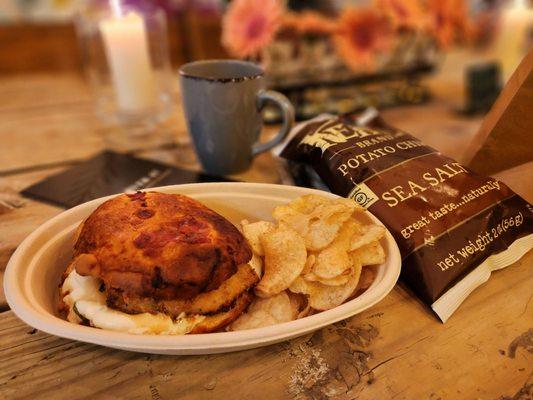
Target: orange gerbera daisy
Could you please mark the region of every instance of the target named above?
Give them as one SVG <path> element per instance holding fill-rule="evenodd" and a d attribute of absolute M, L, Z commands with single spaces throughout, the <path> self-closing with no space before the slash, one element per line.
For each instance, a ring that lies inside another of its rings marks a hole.
<path fill-rule="evenodd" d="M 296 24 L 296 28 L 300 34 L 322 35 L 326 35 L 330 34 L 334 32 L 336 28 L 336 22 L 330 18 L 327 17 L 319 13 L 311 11 L 305 11 L 297 15 Z"/>
<path fill-rule="evenodd" d="M 262 0 L 260 3 L 256 0 L 234 0 L 230 4 L 222 22 L 222 43 L 231 53 L 238 57 L 244 58 L 258 54 L 260 50 L 271 42 L 276 32 L 280 26 L 284 8 L 279 0 Z"/>
<path fill-rule="evenodd" d="M 451 2 L 451 7 L 453 12 L 456 30 L 456 39 L 463 42 L 473 39 L 474 33 L 474 25 L 468 9 L 468 4 L 466 0 L 447 0 Z"/>
<path fill-rule="evenodd" d="M 429 18 L 430 18 L 428 27 L 429 31 L 434 37 L 438 45 L 443 48 L 447 48 L 459 39 L 468 39 L 471 28 L 465 0 L 428 0 Z"/>
<path fill-rule="evenodd" d="M 427 18 L 421 5 L 420 0 L 374 0 L 375 7 L 386 15 L 396 29 L 401 29 L 418 30 L 423 27 Z"/>
<path fill-rule="evenodd" d="M 335 47 L 338 53 L 347 65 L 354 70 L 358 70 L 365 67 L 372 67 L 375 62 L 375 57 L 377 53 L 385 51 L 391 47 L 393 37 L 391 28 L 382 14 L 371 8 L 346 8 L 340 18 L 337 31 L 334 36 L 334 41 Z"/>
<path fill-rule="evenodd" d="M 292 31 L 298 31 L 298 29 L 300 14 L 294 12 L 288 11 L 283 14 L 281 21 L 282 29 L 284 29 Z"/>

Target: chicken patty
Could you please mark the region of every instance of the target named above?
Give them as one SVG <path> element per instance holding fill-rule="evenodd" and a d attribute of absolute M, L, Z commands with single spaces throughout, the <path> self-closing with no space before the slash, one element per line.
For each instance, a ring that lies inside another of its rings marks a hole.
<path fill-rule="evenodd" d="M 253 269 L 247 264 L 243 264 L 238 267 L 238 271 L 232 276 L 221 284 L 218 288 L 211 291 L 202 293 L 191 299 L 159 300 L 145 297 L 129 296 L 122 292 L 117 290 L 107 290 L 107 305 L 112 308 L 131 314 L 142 313 L 162 313 L 174 317 L 178 317 L 181 313 L 192 314 L 207 314 L 216 312 L 229 306 L 243 293 L 251 289 L 259 281 L 259 277 Z"/>

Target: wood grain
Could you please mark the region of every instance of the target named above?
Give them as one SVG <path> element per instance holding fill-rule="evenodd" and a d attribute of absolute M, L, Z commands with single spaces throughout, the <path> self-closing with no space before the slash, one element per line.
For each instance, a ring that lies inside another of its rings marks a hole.
<path fill-rule="evenodd" d="M 104 126 L 96 116 L 89 90 L 82 78 L 74 75 L 55 77 L 47 75 L 39 75 L 25 81 L 21 79 L 5 79 L 6 85 L 2 86 L 2 79 L 0 79 L 0 99 L 11 99 L 0 107 L 0 136 L 5 143 L 9 143 L 9 151 L 0 152 L 0 176 L 15 173 L 39 166 L 53 166 L 60 163 L 78 162 L 108 147 L 107 137 L 114 135 L 119 128 Z M 183 141 L 187 136 L 184 119 L 180 112 L 181 106 L 178 101 L 175 106 L 175 112 L 157 128 L 167 131 L 176 141 Z M 34 91 L 43 92 L 43 96 L 35 96 Z"/>
<path fill-rule="evenodd" d="M 182 20 L 184 30 L 183 35 L 187 37 L 187 46 L 188 48 L 187 55 L 190 60 L 215 59 L 221 59 L 230 58 L 228 54 L 222 46 L 221 41 L 222 30 L 221 23 L 221 17 L 215 14 L 201 13 L 190 10 L 185 13 Z"/>
<path fill-rule="evenodd" d="M 466 118 L 462 115 L 454 111 L 453 107 L 445 100 L 440 99 L 425 105 L 386 109 L 381 112 L 384 118 L 388 123 L 413 135 L 419 139 L 424 143 L 438 150 L 445 155 L 451 157 L 459 162 L 463 161 L 467 147 L 482 121 L 481 117 Z"/>
<path fill-rule="evenodd" d="M 8 177 L 0 178 L 0 207 L 3 207 L 0 212 L 0 270 L 3 270 L 9 258 L 20 242 L 36 228 L 47 220 L 62 211 L 60 208 L 43 203 L 24 198 L 18 194 L 18 191 L 60 170 L 56 168 Z"/>
<path fill-rule="evenodd" d="M 120 351 L 58 338 L 34 330 L 17 319 L 10 310 L 0 313 L 0 399 L 94 399 L 211 399 L 228 398 L 251 399 L 427 399 L 432 400 L 465 399 L 512 400 L 531 398 L 532 382 L 533 310 L 531 291 L 533 256 L 531 252 L 518 263 L 494 274 L 487 284 L 474 292 L 444 326 L 401 285 L 397 285 L 389 296 L 366 312 L 302 338 L 265 348 L 229 354 L 192 357 L 151 356 Z M 59 208 L 22 198 L 18 193 L 21 189 L 97 152 L 105 146 L 104 132 L 92 111 L 91 96 L 81 77 L 75 74 L 54 75 L 42 74 L 0 79 L 0 141 L 8 144 L 9 151 L 0 151 L 0 277 L 11 254 L 25 237 L 46 220 L 61 212 Z M 386 110 L 383 118 L 450 156 L 462 159 L 467 144 L 476 131 L 482 119 L 465 119 L 450 111 L 448 100 L 440 99 L 426 105 Z M 192 169 L 199 169 L 192 148 L 180 145 L 140 149 L 134 154 Z M 259 182 L 278 182 L 277 163 L 269 154 L 263 154 L 255 160 L 251 170 L 233 177 L 239 180 Z M 533 165 L 527 164 L 497 175 L 515 190 L 533 202 L 530 180 Z M 187 141 L 184 121 L 178 103 L 170 126 L 179 144 Z M 0 289 L 0 312 L 7 307 Z M 265 136 L 271 135 L 274 129 L 266 129 Z"/>
<path fill-rule="evenodd" d="M 0 356 L 3 361 L 0 373 L 0 394 L 7 399 L 54 399 L 64 393 L 71 399 L 93 398 L 212 399 L 228 398 L 251 399 L 439 399 L 497 399 L 501 396 L 512 396 L 527 384 L 532 372 L 531 333 L 533 318 L 530 284 L 533 273 L 531 252 L 520 262 L 494 274 L 488 283 L 472 294 L 446 325 L 440 323 L 401 286 L 397 286 L 390 295 L 370 310 L 348 320 L 295 340 L 254 350 L 208 356 L 158 356 L 130 353 L 62 339 L 38 332 L 23 324 L 10 311 L 0 314 Z"/>
<path fill-rule="evenodd" d="M 66 104 L 75 104 L 84 103 L 89 104 L 91 97 L 90 91 L 84 80 L 79 74 L 69 73 L 56 74 L 44 73 L 39 74 L 3 75 L 0 76 L 0 115 L 4 118 L 5 112 L 18 112 L 19 118 L 23 116 L 25 112 L 31 112 L 33 109 L 52 106 L 59 109 Z"/>
<path fill-rule="evenodd" d="M 0 74 L 13 74 L 47 72 L 82 72 L 82 65 L 75 28 L 73 22 L 65 22 L 61 23 L 17 23 L 0 25 Z M 178 15 L 167 18 L 169 53 L 171 62 L 175 67 L 187 61 L 185 47 L 190 45 L 188 35 L 181 28 L 184 22 L 182 17 Z M 219 43 L 220 32 L 203 29 L 195 33 L 206 42 Z M 214 44 L 210 48 L 216 48 Z"/>
<path fill-rule="evenodd" d="M 19 73 L 23 72 L 81 70 L 77 47 L 77 43 L 74 26 L 69 23 L 61 24 L 0 24 L 0 69 L 0 73 Z"/>

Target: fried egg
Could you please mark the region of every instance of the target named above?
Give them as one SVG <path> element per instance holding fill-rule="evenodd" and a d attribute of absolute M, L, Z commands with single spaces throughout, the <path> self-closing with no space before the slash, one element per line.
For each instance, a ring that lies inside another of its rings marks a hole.
<path fill-rule="evenodd" d="M 68 321 L 79 324 L 83 322 L 83 318 L 89 321 L 91 326 L 115 331 L 136 334 L 184 335 L 191 331 L 206 318 L 200 315 L 189 316 L 182 314 L 174 320 L 168 316 L 160 313 L 154 314 L 149 313 L 129 314 L 109 308 L 106 304 L 106 296 L 100 289 L 101 281 L 91 276 L 85 276 L 79 275 L 74 268 L 68 275 L 62 286 L 61 291 L 64 296 L 63 301 L 68 307 Z"/>

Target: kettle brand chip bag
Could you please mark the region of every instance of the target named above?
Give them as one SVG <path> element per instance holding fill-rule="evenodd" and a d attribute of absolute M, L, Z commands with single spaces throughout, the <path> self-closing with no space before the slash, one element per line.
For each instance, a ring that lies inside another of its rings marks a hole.
<path fill-rule="evenodd" d="M 351 198 L 378 217 L 388 228 L 398 243 L 403 259 L 401 278 L 444 322 L 470 293 L 489 278 L 491 271 L 502 268 L 515 262 L 533 247 L 533 207 L 502 183 L 492 178 L 481 176 L 419 141 L 411 135 L 388 126 L 375 114 L 363 127 L 355 119 L 328 116 L 319 117 L 295 127 L 288 142 L 279 155 L 290 160 L 310 164 L 333 193 Z"/>

